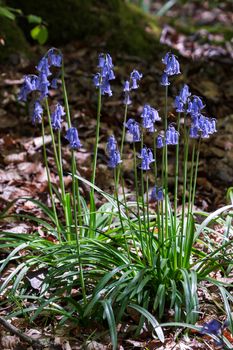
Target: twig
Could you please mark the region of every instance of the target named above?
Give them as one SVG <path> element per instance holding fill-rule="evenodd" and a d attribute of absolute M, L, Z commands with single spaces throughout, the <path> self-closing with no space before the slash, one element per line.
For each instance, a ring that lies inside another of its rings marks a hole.
<path fill-rule="evenodd" d="M 18 330 L 15 326 L 11 324 L 2 317 L 0 317 L 0 324 L 8 330 L 8 331 L 17 336 L 22 340 L 30 344 L 33 348 L 33 349 L 37 350 L 41 350 L 42 348 L 42 344 L 37 340 L 35 340 Z"/>

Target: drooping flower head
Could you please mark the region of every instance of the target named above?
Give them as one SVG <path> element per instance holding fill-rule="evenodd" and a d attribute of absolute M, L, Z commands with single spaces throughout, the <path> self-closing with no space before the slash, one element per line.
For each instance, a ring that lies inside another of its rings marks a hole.
<path fill-rule="evenodd" d="M 142 121 L 142 126 L 147 129 L 151 132 L 153 132 L 155 131 L 154 124 L 156 121 L 160 121 L 161 119 L 159 116 L 158 111 L 150 106 L 150 105 L 145 104 L 147 105 L 144 105 L 143 110 L 141 115 Z"/>
<path fill-rule="evenodd" d="M 201 111 L 205 106 L 202 101 L 200 97 L 193 95 L 189 101 L 188 104 L 187 113 L 190 113 L 192 117 L 201 114 Z"/>
<path fill-rule="evenodd" d="M 52 89 L 57 89 L 58 85 L 57 86 L 58 82 L 57 78 L 53 78 L 50 85 Z"/>
<path fill-rule="evenodd" d="M 112 150 L 113 151 L 117 150 L 117 142 L 114 136 L 115 135 L 110 135 L 112 136 L 109 136 L 107 144 L 107 150 L 108 154 L 110 154 Z"/>
<path fill-rule="evenodd" d="M 190 138 L 196 139 L 199 138 L 200 134 L 199 136 L 199 128 L 193 124 L 191 124 L 190 129 L 190 130 L 189 134 Z"/>
<path fill-rule="evenodd" d="M 169 76 L 176 75 L 181 73 L 180 70 L 180 66 L 178 61 L 174 55 L 169 52 L 170 53 L 166 53 L 165 57 L 162 60 L 162 61 L 165 65 L 165 67 L 164 72 Z"/>
<path fill-rule="evenodd" d="M 48 79 L 48 77 L 43 71 L 39 74 L 38 81 L 38 87 L 37 89 L 40 93 L 40 99 L 42 99 L 48 96 L 49 92 L 49 89 L 50 83 Z"/>
<path fill-rule="evenodd" d="M 36 122 L 40 123 L 42 119 L 43 111 L 43 109 L 39 101 L 35 101 L 33 110 L 32 119 L 32 123 L 35 124 L 36 124 Z"/>
<path fill-rule="evenodd" d="M 107 94 L 112 97 L 112 93 L 110 85 L 110 80 L 116 79 L 113 70 L 112 57 L 108 54 L 103 54 L 103 53 L 99 55 L 99 62 L 98 67 L 100 71 L 96 73 L 93 79 L 93 82 L 96 87 L 101 89 L 101 93 L 102 95 Z"/>
<path fill-rule="evenodd" d="M 113 168 L 118 167 L 116 166 L 122 162 L 122 161 L 120 157 L 120 152 L 117 150 L 114 151 L 113 150 L 109 156 L 108 166 L 111 168 Z"/>
<path fill-rule="evenodd" d="M 54 48 L 50 48 L 52 49 L 48 50 L 47 54 L 49 66 L 55 66 L 53 67 L 61 68 L 62 66 L 62 58 L 63 60 L 61 52 Z"/>
<path fill-rule="evenodd" d="M 19 93 L 18 98 L 19 101 L 23 101 L 25 102 L 27 101 L 27 97 L 32 91 L 36 91 L 38 88 L 38 84 L 39 80 L 38 76 L 34 75 L 27 75 L 25 76 L 24 77 L 24 81 Z"/>
<path fill-rule="evenodd" d="M 189 88 L 188 85 L 185 84 L 180 91 L 179 95 L 178 95 L 175 97 L 174 106 L 175 107 L 177 112 L 185 112 L 186 108 L 186 104 L 188 103 L 189 97 L 192 94 L 189 92 Z"/>
<path fill-rule="evenodd" d="M 78 149 L 82 147 L 82 145 L 79 139 L 78 132 L 78 130 L 74 127 L 72 127 L 68 129 L 65 137 L 69 142 L 69 147 L 72 149 Z"/>
<path fill-rule="evenodd" d="M 178 96 L 180 97 L 180 99 L 184 104 L 187 103 L 188 99 L 191 95 L 191 92 L 189 90 L 189 86 L 186 84 L 185 83 L 183 87 L 182 87 Z"/>
<path fill-rule="evenodd" d="M 53 113 L 51 115 L 51 122 L 53 129 L 57 130 L 61 129 L 62 117 L 63 116 L 65 115 L 64 108 L 58 103 L 55 107 L 55 109 Z"/>
<path fill-rule="evenodd" d="M 107 152 L 109 157 L 108 166 L 111 168 L 115 168 L 119 164 L 122 162 L 120 157 L 120 153 L 117 147 L 117 141 L 116 141 L 114 136 L 112 135 L 108 138 L 107 147 Z"/>
<path fill-rule="evenodd" d="M 192 121 L 190 129 L 190 138 L 196 138 L 200 137 L 204 139 L 209 138 L 209 136 L 217 132 L 216 127 L 216 119 L 214 118 L 210 118 L 203 116 L 205 115 L 200 114 L 200 115 L 192 117 Z"/>
<path fill-rule="evenodd" d="M 36 75 L 28 75 L 24 77 L 24 82 L 22 86 L 19 94 L 18 99 L 25 102 L 29 93 L 33 91 L 37 91 L 39 96 L 38 95 L 38 99 L 41 100 L 48 96 L 49 90 L 50 85 L 53 89 L 57 88 L 57 78 L 53 78 L 50 84 L 49 77 L 53 74 L 49 69 L 53 66 L 60 68 L 62 65 L 62 56 L 60 52 L 54 48 L 52 48 L 41 58 L 36 68 L 38 72 L 38 76 Z"/>
<path fill-rule="evenodd" d="M 136 89 L 140 86 L 138 86 L 138 81 L 140 81 L 143 75 L 136 70 L 133 70 L 130 75 L 130 80 L 132 84 L 131 89 Z"/>
<path fill-rule="evenodd" d="M 52 74 L 49 68 L 50 68 L 49 62 L 47 57 L 45 55 L 39 62 L 37 66 L 36 67 L 37 71 L 40 73 L 45 73 L 43 74 L 47 77 L 51 75 Z"/>
<path fill-rule="evenodd" d="M 163 190 L 162 187 L 154 186 L 153 190 L 152 188 L 151 197 L 151 201 L 162 201 L 164 198 L 163 194 Z"/>
<path fill-rule="evenodd" d="M 165 73 L 163 73 L 161 79 L 161 85 L 164 86 L 169 86 L 170 84 L 169 80 L 168 79 L 168 75 Z"/>
<path fill-rule="evenodd" d="M 140 128 L 139 123 L 137 123 L 134 119 L 130 118 L 125 124 L 125 128 L 126 127 L 129 134 L 133 136 L 133 142 L 139 142 L 141 139 Z"/>
<path fill-rule="evenodd" d="M 123 103 L 126 105 L 127 105 L 131 104 L 130 93 L 131 90 L 134 90 L 138 88 L 139 87 L 138 82 L 139 81 L 140 81 L 143 75 L 136 70 L 133 70 L 130 75 L 130 79 L 125 81 L 124 84 L 123 90 L 124 94 L 124 99 Z"/>
<path fill-rule="evenodd" d="M 159 148 L 163 148 L 164 144 L 164 140 L 163 136 L 159 135 L 157 137 L 157 142 L 156 147 Z"/>
<path fill-rule="evenodd" d="M 174 127 L 175 126 L 170 125 L 166 131 L 165 134 L 165 143 L 168 145 L 174 145 L 178 144 L 179 136 L 178 130 L 177 132 Z"/>
<path fill-rule="evenodd" d="M 150 148 L 145 147 L 143 148 L 142 148 L 140 156 L 137 157 L 141 158 L 141 164 L 140 168 L 143 170 L 150 170 L 150 164 L 155 161 L 153 157 L 153 154 Z"/>

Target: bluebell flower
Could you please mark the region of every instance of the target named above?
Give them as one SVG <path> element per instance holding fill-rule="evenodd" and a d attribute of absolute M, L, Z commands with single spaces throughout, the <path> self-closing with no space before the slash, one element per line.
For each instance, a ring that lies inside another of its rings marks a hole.
<path fill-rule="evenodd" d="M 54 48 L 51 48 L 47 53 L 49 67 L 50 66 L 58 67 L 58 68 L 62 67 L 62 56 L 60 52 L 58 52 L 58 50 Z"/>
<path fill-rule="evenodd" d="M 191 100 L 189 100 L 188 104 L 187 113 L 190 113 L 192 117 L 193 116 L 198 115 L 202 112 L 201 111 L 205 106 L 202 101 L 200 97 L 194 95 Z"/>
<path fill-rule="evenodd" d="M 152 188 L 151 197 L 151 201 L 162 201 L 164 198 L 163 191 L 162 187 L 154 186 L 153 190 Z"/>
<path fill-rule="evenodd" d="M 107 151 L 109 155 L 111 151 L 113 151 L 117 150 L 117 142 L 114 136 L 115 135 L 111 135 L 108 139 L 107 146 Z"/>
<path fill-rule="evenodd" d="M 163 73 L 161 79 L 161 84 L 162 86 L 166 86 L 170 85 L 170 83 L 168 79 L 168 75 L 165 73 Z"/>
<path fill-rule="evenodd" d="M 130 93 L 131 90 L 136 89 L 140 86 L 138 86 L 138 81 L 142 78 L 142 74 L 137 71 L 138 70 L 133 70 L 130 75 L 130 80 L 126 80 L 124 83 L 123 91 L 124 93 L 124 99 L 123 103 L 126 105 L 127 105 L 131 104 Z"/>
<path fill-rule="evenodd" d="M 192 122 L 190 130 L 190 137 L 195 138 L 199 137 L 198 132 L 200 132 L 200 137 L 205 139 L 210 137 L 208 136 L 216 132 L 216 119 L 214 118 L 208 118 L 201 114 L 196 114 L 192 116 Z"/>
<path fill-rule="evenodd" d="M 178 144 L 179 137 L 179 133 L 175 130 L 174 126 L 170 125 L 166 131 L 165 136 L 165 143 L 168 145 L 174 145 Z"/>
<path fill-rule="evenodd" d="M 175 109 L 176 107 L 176 112 L 179 112 L 180 113 L 185 111 L 185 106 L 184 108 L 185 104 L 184 103 L 179 96 L 176 96 L 175 98 L 174 105 Z"/>
<path fill-rule="evenodd" d="M 44 73 L 47 77 L 51 75 L 52 74 L 50 70 L 49 69 L 49 65 L 48 58 L 46 57 L 42 57 L 42 59 L 41 59 L 36 67 L 36 68 L 40 73 Z"/>
<path fill-rule="evenodd" d="M 208 322 L 203 324 L 201 331 L 202 334 L 212 334 L 217 336 L 220 333 L 222 326 L 221 322 L 217 320 L 214 319 Z"/>
<path fill-rule="evenodd" d="M 82 145 L 79 139 L 78 134 L 78 130 L 74 127 L 72 127 L 68 129 L 65 137 L 69 142 L 69 145 L 71 149 L 78 149 L 82 147 Z"/>
<path fill-rule="evenodd" d="M 43 109 L 39 101 L 35 101 L 34 106 L 32 117 L 32 123 L 35 124 L 37 123 L 35 122 L 41 122 L 43 113 Z"/>
<path fill-rule="evenodd" d="M 129 81 L 125 81 L 124 84 L 123 92 L 124 91 L 125 92 L 129 92 L 130 90 L 130 82 Z"/>
<path fill-rule="evenodd" d="M 65 115 L 64 108 L 58 103 L 56 106 L 54 111 L 51 115 L 51 122 L 53 129 L 57 130 L 61 129 L 62 117 L 63 116 Z"/>
<path fill-rule="evenodd" d="M 140 81 L 143 75 L 136 70 L 133 70 L 130 75 L 131 83 L 132 81 L 132 87 L 130 88 L 135 89 L 136 89 L 140 86 L 138 86 L 138 81 Z"/>
<path fill-rule="evenodd" d="M 202 115 L 199 115 L 198 121 L 198 125 L 199 129 L 201 132 L 201 138 L 209 138 L 209 135 L 214 133 L 217 131 L 216 128 L 216 120 L 213 118 L 208 118 Z"/>
<path fill-rule="evenodd" d="M 36 91 L 38 87 L 38 83 L 39 79 L 38 76 L 34 75 L 28 75 L 24 76 L 24 81 L 19 93 L 18 98 L 18 100 L 26 102 L 28 94 L 32 92 L 32 91 Z"/>
<path fill-rule="evenodd" d="M 112 93 L 109 81 L 115 79 L 115 76 L 113 70 L 112 57 L 108 54 L 100 54 L 99 57 L 99 62 L 98 67 L 101 71 L 95 75 L 93 79 L 93 81 L 94 85 L 98 88 L 100 88 L 101 92 L 102 95 L 107 94 L 112 97 Z"/>
<path fill-rule="evenodd" d="M 215 118 L 211 118 L 209 121 L 210 125 L 210 134 L 212 134 L 216 132 L 217 132 L 216 125 L 216 119 Z"/>
<path fill-rule="evenodd" d="M 120 153 L 117 148 L 117 143 L 114 136 L 112 135 L 108 138 L 107 147 L 107 152 L 109 157 L 108 166 L 111 168 L 115 168 L 116 166 L 122 162 L 120 157 Z"/>
<path fill-rule="evenodd" d="M 143 120 L 142 122 L 142 126 L 152 132 L 155 130 L 154 125 L 154 124 L 156 121 L 160 121 L 161 119 L 159 116 L 158 111 L 153 108 L 149 105 L 144 105 L 143 110 L 141 116 L 141 117 Z"/>
<path fill-rule="evenodd" d="M 43 98 L 48 96 L 50 83 L 46 74 L 42 71 L 39 75 L 38 84 L 38 88 L 37 88 L 41 93 L 41 99 L 43 99 Z"/>
<path fill-rule="evenodd" d="M 191 94 L 189 90 L 189 86 L 187 84 L 183 84 L 185 85 L 181 88 L 179 95 L 179 96 L 181 100 L 184 104 L 187 103 L 189 96 L 191 96 Z"/>
<path fill-rule="evenodd" d="M 151 118 L 153 122 L 160 121 L 161 119 L 159 115 L 158 110 L 155 109 L 151 107 L 150 110 L 150 112 Z"/>
<path fill-rule="evenodd" d="M 57 89 L 58 86 L 57 85 L 58 81 L 57 78 L 53 78 L 55 79 L 52 79 L 51 84 L 52 85 L 50 85 L 52 89 Z"/>
<path fill-rule="evenodd" d="M 164 139 L 161 135 L 158 135 L 157 138 L 157 142 L 156 147 L 159 148 L 163 148 L 164 144 L 163 138 Z"/>
<path fill-rule="evenodd" d="M 190 135 L 189 133 L 190 138 L 195 138 L 193 139 L 199 138 L 199 128 L 196 126 L 192 124 L 191 123 L 190 131 Z"/>
<path fill-rule="evenodd" d="M 109 80 L 111 80 L 115 78 L 113 70 L 112 58 L 111 57 L 109 54 L 103 54 L 103 53 L 99 55 L 99 63 L 98 68 L 100 68 L 100 73 L 102 77 L 108 77 Z"/>
<path fill-rule="evenodd" d="M 139 142 L 141 139 L 140 128 L 139 123 L 137 123 L 134 119 L 130 118 L 125 124 L 125 126 L 127 129 L 128 133 L 132 135 L 133 137 L 133 142 Z"/>
<path fill-rule="evenodd" d="M 119 165 L 122 161 L 120 157 L 120 152 L 118 150 L 114 150 L 116 151 L 112 151 L 109 155 L 109 158 L 108 165 L 110 168 L 114 168 L 118 166 L 116 165 Z"/>
<path fill-rule="evenodd" d="M 153 154 L 151 150 L 146 147 L 142 148 L 140 156 L 137 157 L 141 158 L 141 164 L 140 168 L 143 170 L 150 170 L 150 164 L 155 161 L 153 157 Z"/>
<path fill-rule="evenodd" d="M 162 61 L 166 66 L 164 70 L 164 71 L 168 76 L 177 75 L 175 74 L 180 74 L 180 66 L 178 61 L 175 56 L 176 55 L 170 54 L 172 53 L 167 53 L 163 59 L 162 60 Z"/>
<path fill-rule="evenodd" d="M 185 112 L 185 108 L 188 101 L 189 97 L 191 94 L 189 91 L 189 89 L 188 85 L 185 84 L 181 89 L 179 95 L 178 95 L 175 97 L 174 106 L 175 107 L 177 112 Z"/>
<path fill-rule="evenodd" d="M 93 84 L 97 87 L 99 87 L 101 84 L 101 77 L 100 73 L 96 73 L 93 78 Z"/>
<path fill-rule="evenodd" d="M 131 103 L 131 101 L 129 93 L 131 89 L 130 88 L 130 83 L 128 80 L 124 82 L 123 93 L 124 91 L 124 98 L 123 103 L 126 105 L 130 105 Z"/>
<path fill-rule="evenodd" d="M 109 94 L 107 95 L 112 96 L 112 92 L 111 87 L 109 81 L 109 79 L 105 77 L 104 77 L 102 81 L 101 88 L 101 92 L 104 96 L 104 94 Z"/>
<path fill-rule="evenodd" d="M 130 105 L 132 102 L 130 98 L 129 94 L 125 94 L 124 100 L 123 101 L 124 105 Z"/>

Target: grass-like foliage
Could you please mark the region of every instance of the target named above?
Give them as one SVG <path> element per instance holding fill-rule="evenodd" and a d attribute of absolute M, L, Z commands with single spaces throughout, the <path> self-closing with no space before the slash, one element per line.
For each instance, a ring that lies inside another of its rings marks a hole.
<path fill-rule="evenodd" d="M 27 75 L 19 95 L 20 100 L 25 101 L 30 97 L 34 104 L 32 122 L 40 124 L 43 140 L 47 129 L 52 137 L 52 146 L 59 182 L 58 186 L 51 182 L 50 170 L 44 141 L 43 149 L 51 208 L 35 199 L 29 199 L 41 209 L 43 219 L 29 214 L 13 215 L 16 220 L 32 220 L 45 231 L 45 238 L 38 233 L 24 234 L 1 232 L 0 241 L 5 257 L 1 262 L 2 281 L 0 293 L 4 295 L 2 303 L 13 303 L 14 307 L 9 317 L 26 314 L 32 322 L 38 317 L 52 318 L 60 314 L 62 324 L 69 318 L 84 325 L 91 320 L 108 322 L 113 348 L 117 348 L 117 324 L 136 312 L 140 315 L 135 331 L 138 335 L 146 321 L 155 336 L 164 341 L 163 325 L 193 328 L 203 333 L 203 329 L 195 325 L 200 315 L 199 291 L 216 285 L 225 310 L 227 327 L 233 332 L 233 322 L 230 309 L 233 298 L 229 290 L 231 286 L 227 281 L 233 267 L 232 254 L 232 190 L 228 194 L 230 204 L 210 214 L 198 211 L 194 208 L 200 149 L 200 144 L 216 131 L 216 121 L 203 115 L 204 106 L 199 96 L 192 96 L 186 84 L 175 99 L 175 108 L 178 114 L 176 123 L 169 124 L 167 97 L 170 77 L 180 73 L 179 63 L 174 55 L 169 53 L 161 60 L 165 66 L 161 83 L 165 91 L 164 111 L 160 117 L 157 110 L 148 105 L 143 106 L 142 123 L 131 118 L 127 120 L 132 90 L 136 90 L 143 75 L 134 70 L 124 85 L 124 114 L 120 146 L 113 135 L 109 137 L 106 149 L 115 184 L 114 193 L 107 193 L 96 186 L 96 172 L 99 140 L 102 98 L 104 94 L 112 95 L 110 81 L 115 78 L 110 54 L 99 55 L 98 73 L 92 79 L 98 92 L 97 123 L 91 179 L 85 179 L 78 174 L 75 153 L 81 146 L 77 130 L 72 124 L 65 82 L 63 58 L 60 51 L 51 48 L 37 65 L 38 75 Z M 126 131 L 132 142 L 132 156 L 134 165 L 135 193 L 126 194 L 124 188 L 124 175 L 122 169 Z M 62 158 L 61 135 L 65 127 L 70 150 L 72 185 L 71 190 L 65 187 Z M 65 109 L 59 104 L 50 107 L 49 90 L 56 87 L 61 82 Z M 169 147 L 174 148 L 175 161 L 174 188 L 168 188 Z M 90 198 L 84 198 L 80 193 L 80 182 L 90 188 Z M 97 192 L 104 199 L 101 207 L 96 207 L 95 196 Z M 147 133 L 151 134 L 151 149 L 143 143 Z M 206 330 L 210 334 L 228 344 L 220 333 Z M 153 190 L 149 191 L 150 186 L 148 173 L 152 171 L 154 176 Z M 182 196 L 179 208 L 178 181 L 182 181 Z M 8 217 L 8 209 L 16 203 L 11 203 L 1 215 L 2 219 Z M 215 272 L 221 273 L 222 279 L 214 279 Z M 14 269 L 9 268 L 14 263 Z"/>

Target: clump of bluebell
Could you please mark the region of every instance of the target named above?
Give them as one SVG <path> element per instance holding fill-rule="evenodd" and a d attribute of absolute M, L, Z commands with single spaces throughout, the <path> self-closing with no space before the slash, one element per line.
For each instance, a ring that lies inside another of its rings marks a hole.
<path fill-rule="evenodd" d="M 191 96 L 191 94 L 189 91 L 189 87 L 185 84 L 180 91 L 179 95 L 175 97 L 174 105 L 176 112 L 181 113 L 181 112 L 186 114 L 186 116 L 190 115 L 191 119 L 190 132 L 190 138 L 209 138 L 209 134 L 210 135 L 216 132 L 216 118 L 208 118 L 201 113 L 205 106 L 202 101 L 201 98 L 195 95 Z"/>
<path fill-rule="evenodd" d="M 149 171 L 151 163 L 155 163 L 155 151 L 143 144 L 143 133 L 146 132 L 152 133 L 156 141 L 156 148 L 160 149 L 172 145 L 179 145 L 180 132 L 175 127 L 175 123 L 165 124 L 165 130 L 158 131 L 157 123 L 161 122 L 161 118 L 157 109 L 147 104 L 142 107 L 141 119 L 141 123 L 131 118 L 124 122 L 123 126 L 131 137 L 132 143 L 141 142 L 141 150 L 138 156 L 141 160 L 140 168 L 145 171 Z M 32 116 L 32 120 L 33 124 L 41 122 L 43 117 L 43 103 L 48 100 L 50 89 L 57 88 L 58 80 L 63 68 L 63 57 L 59 50 L 51 48 L 40 61 L 37 66 L 38 75 L 26 75 L 21 89 L 19 95 L 19 100 L 26 101 L 31 93 L 34 106 Z M 189 134 L 190 138 L 207 138 L 212 134 L 216 132 L 216 119 L 203 116 L 202 111 L 205 106 L 200 97 L 191 94 L 188 85 L 185 84 L 175 98 L 174 105 L 176 112 L 185 114 L 185 119 L 189 118 Z M 110 54 L 105 54 L 101 53 L 98 59 L 98 67 L 99 71 L 93 76 L 93 83 L 102 95 L 112 96 L 112 90 L 109 82 L 115 79 L 114 68 Z M 162 76 L 161 84 L 167 88 L 170 83 L 169 78 L 180 73 L 180 65 L 175 55 L 169 52 L 165 56 L 161 61 L 165 66 Z M 127 114 L 127 107 L 132 103 L 130 94 L 132 90 L 138 89 L 139 83 L 143 76 L 139 71 L 133 70 L 130 75 L 129 79 L 125 81 L 123 87 L 125 111 L 125 118 Z M 107 145 L 107 152 L 109 159 L 108 166 L 115 169 L 122 161 L 122 148 L 119 152 L 116 141 L 114 136 L 110 136 Z M 48 111 L 48 116 L 51 120 L 51 125 L 54 130 L 61 130 L 62 126 L 63 118 L 66 114 L 62 105 L 58 103 L 52 109 L 52 114 Z M 77 149 L 82 146 L 79 138 L 77 129 L 70 124 L 65 137 L 69 142 L 70 149 Z M 152 193 L 152 198 L 160 201 L 163 197 L 161 194 L 162 188 L 156 186 Z"/>
<path fill-rule="evenodd" d="M 143 132 L 149 132 L 156 136 L 156 148 L 160 149 L 171 145 L 179 145 L 180 130 L 176 130 L 175 123 L 170 123 L 163 132 L 161 129 L 158 133 L 157 130 L 158 128 L 156 123 L 160 122 L 161 120 L 158 110 L 145 103 L 143 107 L 141 115 L 141 123 L 132 118 L 130 118 L 123 124 L 131 138 L 133 143 L 142 141 L 143 137 Z M 203 107 L 205 107 L 200 97 L 191 94 L 188 85 L 185 84 L 181 89 L 179 93 L 175 98 L 174 105 L 176 112 L 185 114 L 185 118 L 189 120 L 189 134 L 190 138 L 207 138 L 216 131 L 216 119 L 207 117 L 202 114 Z M 162 62 L 165 66 L 162 77 L 161 84 L 166 87 L 171 83 L 168 78 L 181 73 L 180 65 L 175 55 L 168 52 L 162 60 Z M 142 79 L 142 74 L 135 70 L 130 74 L 130 80 L 127 80 L 124 84 L 123 91 L 125 95 L 123 103 L 127 105 L 131 104 L 130 90 L 138 88 L 138 81 Z M 144 144 L 138 157 L 141 159 L 140 169 L 147 171 L 150 170 L 150 164 L 155 162 L 153 151 Z M 164 197 L 161 194 L 162 188 L 159 188 L 159 195 L 155 195 L 158 187 L 156 186 L 153 191 L 152 199 L 160 200 Z M 115 162 L 111 162 L 111 168 L 114 163 L 115 167 L 120 163 Z"/>

